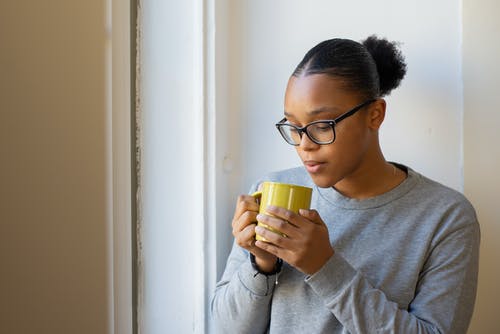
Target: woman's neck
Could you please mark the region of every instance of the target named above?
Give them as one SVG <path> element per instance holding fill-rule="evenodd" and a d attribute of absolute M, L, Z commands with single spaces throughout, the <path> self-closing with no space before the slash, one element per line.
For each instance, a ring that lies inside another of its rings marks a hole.
<path fill-rule="evenodd" d="M 334 188 L 346 197 L 357 199 L 365 199 L 377 196 L 385 193 L 395 188 L 405 180 L 407 175 L 404 171 L 398 168 L 394 164 L 388 163 L 381 155 L 381 158 L 361 165 L 354 171 L 336 184 L 335 184 Z"/>

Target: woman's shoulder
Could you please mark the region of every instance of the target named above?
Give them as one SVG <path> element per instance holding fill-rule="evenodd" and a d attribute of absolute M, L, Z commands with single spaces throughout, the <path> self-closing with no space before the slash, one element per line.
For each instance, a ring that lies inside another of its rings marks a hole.
<path fill-rule="evenodd" d="M 409 173 L 411 173 L 418 179 L 417 186 L 414 193 L 414 196 L 418 197 L 418 202 L 430 202 L 434 206 L 443 207 L 441 208 L 454 211 L 458 210 L 468 215 L 476 217 L 475 211 L 471 203 L 462 192 L 452 188 L 419 173 L 413 170 L 409 169 Z"/>

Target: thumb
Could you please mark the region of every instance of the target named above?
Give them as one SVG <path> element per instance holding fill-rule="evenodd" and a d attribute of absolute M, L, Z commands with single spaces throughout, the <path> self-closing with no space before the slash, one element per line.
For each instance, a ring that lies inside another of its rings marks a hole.
<path fill-rule="evenodd" d="M 324 223 L 321 218 L 318 212 L 315 210 L 300 209 L 299 212 L 300 215 L 313 222 L 314 223 L 321 225 L 324 225 Z"/>

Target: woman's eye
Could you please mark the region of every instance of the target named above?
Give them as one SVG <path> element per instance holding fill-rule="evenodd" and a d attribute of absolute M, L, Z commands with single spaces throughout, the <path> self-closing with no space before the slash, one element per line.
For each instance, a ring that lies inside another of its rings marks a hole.
<path fill-rule="evenodd" d="M 319 124 L 315 127 L 317 131 L 324 131 L 322 132 L 330 131 L 331 127 L 327 124 Z"/>

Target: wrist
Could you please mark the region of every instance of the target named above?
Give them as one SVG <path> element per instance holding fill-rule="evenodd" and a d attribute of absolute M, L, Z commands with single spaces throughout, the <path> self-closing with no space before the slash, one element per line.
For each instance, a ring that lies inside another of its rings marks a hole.
<path fill-rule="evenodd" d="M 253 268 L 259 273 L 268 276 L 276 274 L 280 272 L 282 267 L 283 262 L 281 258 L 276 258 L 273 265 L 271 266 L 266 265 L 268 264 L 258 263 L 260 262 L 251 252 L 250 254 L 250 260 Z"/>

